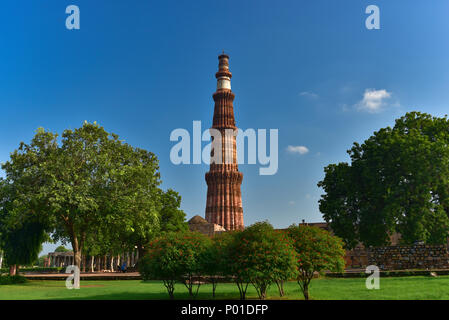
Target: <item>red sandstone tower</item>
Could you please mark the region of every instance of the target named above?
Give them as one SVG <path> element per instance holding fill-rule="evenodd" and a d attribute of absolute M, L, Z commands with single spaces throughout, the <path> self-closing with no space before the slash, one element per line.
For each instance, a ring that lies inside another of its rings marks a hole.
<path fill-rule="evenodd" d="M 219 69 L 215 76 L 217 79 L 217 91 L 212 95 L 215 103 L 212 130 L 213 128 L 221 132 L 221 161 L 213 161 L 213 156 L 216 150 L 211 151 L 211 157 L 210 170 L 206 173 L 205 177 L 208 187 L 206 209 L 206 220 L 210 223 L 214 223 L 222 226 L 227 230 L 240 230 L 244 228 L 242 203 L 241 196 L 241 185 L 243 177 L 242 173 L 238 171 L 236 144 L 236 135 L 226 135 L 224 131 L 236 130 L 233 106 L 234 94 L 231 90 L 231 79 L 232 75 L 229 69 L 229 56 L 223 53 L 218 57 L 219 61 Z M 214 140 L 213 149 L 216 144 Z"/>

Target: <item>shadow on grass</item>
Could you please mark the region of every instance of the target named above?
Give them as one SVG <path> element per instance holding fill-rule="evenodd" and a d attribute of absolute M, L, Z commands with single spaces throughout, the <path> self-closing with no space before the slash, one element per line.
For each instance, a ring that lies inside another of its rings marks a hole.
<path fill-rule="evenodd" d="M 156 283 L 143 281 L 139 284 L 148 285 L 148 292 L 134 292 L 130 291 L 118 292 L 104 293 L 82 297 L 66 297 L 61 299 L 68 300 L 166 300 L 170 301 L 167 291 L 161 288 L 152 287 Z M 218 286 L 215 298 L 213 297 L 211 288 L 206 285 L 200 287 L 200 290 L 195 298 L 191 297 L 188 293 L 187 290 L 180 285 L 178 285 L 174 293 L 174 300 L 188 300 L 192 301 L 211 300 L 239 300 L 239 294 L 236 287 L 234 292 L 233 287 L 227 286 L 223 288 L 231 291 L 220 292 L 220 286 Z M 257 294 L 252 292 L 248 292 L 247 300 L 259 300 Z M 268 298 L 268 300 L 274 299 L 272 300 L 286 299 L 287 297 L 283 299 L 278 296 L 273 295 Z"/>
<path fill-rule="evenodd" d="M 72 297 L 70 298 L 64 298 L 61 300 L 166 300 L 170 301 L 168 294 L 152 293 L 142 293 L 129 292 L 125 293 L 112 293 L 79 298 Z M 203 300 L 213 300 L 217 301 L 224 300 L 235 300 L 240 301 L 238 295 L 231 295 L 233 294 L 225 295 L 221 294 L 213 298 L 211 294 L 206 293 L 200 294 L 195 298 L 190 297 L 188 294 L 180 293 L 176 294 L 176 291 L 174 300 L 202 301 Z M 246 299 L 247 301 L 256 300 L 260 300 L 256 297 L 252 296 Z M 292 300 L 290 299 L 270 298 L 266 300 Z"/>

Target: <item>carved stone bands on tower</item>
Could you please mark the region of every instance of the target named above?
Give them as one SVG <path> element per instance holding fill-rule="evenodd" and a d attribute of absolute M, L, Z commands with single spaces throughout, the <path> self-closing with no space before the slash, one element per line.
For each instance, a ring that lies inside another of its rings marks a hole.
<path fill-rule="evenodd" d="M 234 94 L 231 90 L 231 79 L 232 75 L 229 69 L 229 56 L 224 53 L 218 56 L 219 62 L 219 69 L 215 76 L 217 79 L 217 89 L 213 96 L 215 104 L 212 129 L 220 131 L 221 135 L 221 157 L 222 161 L 214 162 L 214 158 L 211 153 L 211 159 L 210 170 L 206 173 L 205 177 L 208 187 L 206 209 L 206 220 L 210 223 L 214 223 L 222 226 L 227 230 L 240 230 L 244 228 L 242 203 L 241 196 L 241 185 L 243 177 L 242 173 L 238 171 L 236 144 L 236 135 L 229 135 L 229 130 L 236 130 L 233 106 Z"/>

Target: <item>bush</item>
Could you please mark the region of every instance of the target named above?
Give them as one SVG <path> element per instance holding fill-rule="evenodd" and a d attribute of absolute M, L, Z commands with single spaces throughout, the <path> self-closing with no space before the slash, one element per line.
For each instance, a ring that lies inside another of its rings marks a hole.
<path fill-rule="evenodd" d="M 19 272 L 23 272 L 21 273 L 28 272 L 33 272 L 52 273 L 59 273 L 62 269 L 66 269 L 65 268 L 57 267 L 25 267 L 23 268 L 19 268 Z M 0 270 L 0 274 L 3 273 L 9 273 L 9 269 L 7 268 L 1 268 Z"/>
<path fill-rule="evenodd" d="M 144 280 L 155 279 L 162 280 L 168 292 L 170 298 L 174 299 L 174 286 L 176 282 L 183 283 L 188 290 L 191 297 L 195 297 L 199 290 L 200 282 L 196 282 L 197 287 L 195 293 L 193 288 L 195 284 L 194 277 L 200 275 L 201 269 L 200 256 L 210 244 L 210 239 L 204 235 L 194 232 L 182 232 L 178 233 L 168 233 L 163 236 L 156 239 L 150 243 L 148 254 L 143 257 L 139 264 L 139 270 Z"/>
<path fill-rule="evenodd" d="M 241 232 L 235 233 L 231 253 L 231 259 L 229 259 L 231 274 L 235 275 L 235 280 L 240 292 L 240 298 L 245 299 L 246 291 L 248 284 L 252 283 L 256 290 L 260 299 L 265 299 L 267 290 L 273 283 L 277 284 L 281 296 L 284 294 L 283 289 L 283 282 L 296 277 L 297 273 L 296 264 L 296 253 L 291 240 L 285 233 L 276 231 L 273 228 L 268 222 L 260 222 L 252 225 Z"/>
<path fill-rule="evenodd" d="M 27 279 L 24 277 L 20 275 L 8 276 L 10 275 L 1 276 L 0 274 L 0 285 L 4 285 L 19 284 L 27 282 Z"/>
<path fill-rule="evenodd" d="M 215 297 L 216 288 L 219 281 L 226 279 L 229 275 L 229 268 L 228 268 L 230 256 L 228 254 L 228 249 L 230 244 L 233 239 L 233 232 L 224 232 L 216 235 L 205 249 L 200 256 L 201 271 L 203 276 L 207 276 L 208 280 L 212 285 L 212 296 Z"/>
<path fill-rule="evenodd" d="M 325 271 L 340 272 L 344 270 L 345 263 L 344 259 L 345 251 L 343 248 L 343 243 L 341 239 L 331 235 L 328 231 L 315 227 L 303 225 L 298 226 L 292 225 L 287 230 L 288 234 L 293 241 L 298 256 L 297 265 L 299 273 L 298 282 L 303 292 L 304 297 L 307 301 L 309 298 L 309 289 L 310 283 L 315 273 L 321 273 Z"/>

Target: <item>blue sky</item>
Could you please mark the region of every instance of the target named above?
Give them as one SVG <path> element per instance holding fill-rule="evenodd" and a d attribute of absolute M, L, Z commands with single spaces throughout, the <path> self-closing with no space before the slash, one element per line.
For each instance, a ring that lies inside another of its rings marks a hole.
<path fill-rule="evenodd" d="M 240 169 L 244 174 L 242 189 L 245 225 L 267 219 L 277 228 L 302 221 L 322 221 L 317 202 L 322 192 L 316 185 L 323 177 L 323 169 L 327 164 L 349 160 L 346 152 L 354 141 L 362 141 L 380 128 L 390 125 L 407 111 L 416 110 L 442 116 L 447 113 L 449 97 L 448 1 L 351 1 L 318 0 L 314 1 L 215 1 L 205 0 L 189 1 L 59 0 L 31 1 L 3 1 L 0 12 L 0 103 L 2 122 L 0 129 L 0 161 L 4 162 L 21 141 L 29 142 L 37 128 L 42 127 L 57 132 L 81 126 L 83 121 L 97 121 L 109 131 L 116 133 L 132 145 L 147 149 L 158 155 L 164 188 L 173 188 L 183 196 L 182 208 L 190 219 L 195 214 L 204 215 L 206 192 L 205 174 L 208 165 L 173 165 L 168 157 L 174 143 L 169 140 L 170 132 L 178 127 L 192 130 L 192 120 L 202 120 L 203 130 L 211 126 L 213 111 L 212 95 L 216 85 L 217 55 L 224 49 L 230 56 L 235 112 L 238 128 L 279 129 L 279 170 L 275 176 L 259 176 L 258 165 L 241 165 Z M 65 8 L 72 3 L 80 7 L 81 30 L 65 29 Z M 372 3 L 380 8 L 380 30 L 367 30 L 365 8 Z M 46 245 L 45 251 L 54 248 Z"/>

